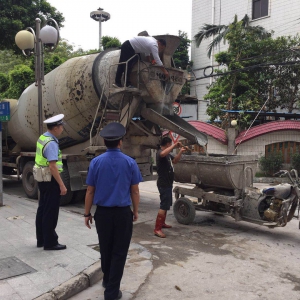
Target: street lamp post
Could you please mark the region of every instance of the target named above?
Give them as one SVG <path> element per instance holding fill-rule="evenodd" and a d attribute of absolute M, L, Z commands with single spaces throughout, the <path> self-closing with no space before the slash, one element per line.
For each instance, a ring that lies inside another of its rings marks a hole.
<path fill-rule="evenodd" d="M 25 56 L 31 56 L 33 53 L 35 56 L 35 84 L 38 88 L 38 115 L 39 131 L 39 135 L 43 135 L 43 126 L 42 103 L 42 86 L 44 83 L 44 66 L 43 53 L 44 45 L 48 46 L 49 50 L 51 51 L 55 50 L 59 40 L 59 29 L 58 25 L 54 19 L 50 18 L 46 20 L 45 24 L 41 29 L 41 20 L 38 18 L 35 19 L 36 28 L 36 32 L 30 27 L 18 32 L 15 37 L 15 41 L 17 45 L 22 51 Z M 56 28 L 46 25 L 50 22 L 54 22 Z M 32 48 L 34 50 L 32 53 Z"/>
<path fill-rule="evenodd" d="M 104 11 L 103 10 L 102 8 L 98 8 L 98 10 L 96 11 L 91 12 L 90 15 L 91 18 L 96 21 L 99 22 L 99 50 L 101 50 L 102 43 L 101 42 L 102 35 L 101 28 L 101 23 L 109 20 L 110 18 L 110 14 Z"/>

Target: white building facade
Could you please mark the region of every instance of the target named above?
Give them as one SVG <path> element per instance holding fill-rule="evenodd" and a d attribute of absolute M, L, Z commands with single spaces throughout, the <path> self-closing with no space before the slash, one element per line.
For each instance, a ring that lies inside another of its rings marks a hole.
<path fill-rule="evenodd" d="M 274 37 L 281 36 L 295 35 L 300 32 L 300 0 L 192 0 L 192 41 L 203 25 L 206 24 L 228 25 L 232 23 L 235 13 L 240 21 L 247 13 L 251 20 L 251 25 L 255 26 L 260 25 L 269 31 L 274 30 Z M 208 67 L 205 72 L 208 74 L 213 70 L 209 67 L 216 64 L 213 59 L 214 54 L 226 50 L 227 46 L 222 43 L 217 47 L 213 51 L 211 58 L 207 57 L 207 48 L 211 40 L 203 40 L 199 48 L 197 48 L 195 42 L 192 42 L 191 51 L 191 58 L 195 75 L 198 78 L 204 76 L 204 68 Z M 198 97 L 198 120 L 205 121 L 209 119 L 206 113 L 207 101 L 204 100 L 204 96 L 207 92 L 207 86 L 213 81 L 212 77 L 199 80 L 193 81 L 191 85 L 191 95 Z"/>

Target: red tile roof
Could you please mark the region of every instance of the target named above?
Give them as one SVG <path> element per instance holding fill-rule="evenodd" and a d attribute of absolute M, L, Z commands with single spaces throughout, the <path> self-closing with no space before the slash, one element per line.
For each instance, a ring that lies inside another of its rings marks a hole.
<path fill-rule="evenodd" d="M 201 132 L 214 138 L 220 142 L 226 145 L 228 142 L 225 132 L 226 131 L 222 129 L 213 125 L 209 124 L 205 122 L 199 121 L 188 121 L 188 123 L 195 127 L 197 130 Z"/>
<path fill-rule="evenodd" d="M 211 136 L 216 139 L 220 142 L 226 145 L 228 143 L 226 135 L 224 130 L 213 125 L 209 124 L 205 122 L 199 121 L 188 121 L 188 123 L 189 123 L 199 131 L 207 135 Z M 164 131 L 161 135 L 165 135 L 170 132 L 168 131 Z"/>
<path fill-rule="evenodd" d="M 273 132 L 277 131 L 288 130 L 300 130 L 300 121 L 290 120 L 287 120 L 283 121 L 274 121 L 267 123 L 266 123 L 252 127 L 248 132 L 246 130 L 242 132 L 236 137 L 235 142 L 236 145 L 242 143 L 259 136 L 262 135 Z M 248 133 L 245 135 L 246 131 Z"/>

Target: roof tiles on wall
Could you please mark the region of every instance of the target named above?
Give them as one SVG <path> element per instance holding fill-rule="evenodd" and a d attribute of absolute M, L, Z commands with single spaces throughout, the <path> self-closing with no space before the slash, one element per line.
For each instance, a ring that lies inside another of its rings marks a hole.
<path fill-rule="evenodd" d="M 252 127 L 248 132 L 246 130 L 240 133 L 237 137 L 235 141 L 236 145 L 245 142 L 258 136 L 277 131 L 286 130 L 300 130 L 300 121 L 290 120 L 285 120 L 281 121 L 274 121 L 267 123 L 266 123 Z M 248 133 L 245 135 L 246 131 Z"/>
<path fill-rule="evenodd" d="M 225 130 L 222 129 L 213 125 L 209 124 L 205 122 L 199 121 L 188 121 L 188 123 L 195 127 L 195 128 L 201 132 L 214 138 L 220 142 L 224 144 L 227 144 L 228 142 L 226 135 Z"/>

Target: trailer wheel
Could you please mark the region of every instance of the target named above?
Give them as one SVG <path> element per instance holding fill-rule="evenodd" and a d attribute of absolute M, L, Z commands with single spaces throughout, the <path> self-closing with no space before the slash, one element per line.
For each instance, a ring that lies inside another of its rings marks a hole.
<path fill-rule="evenodd" d="M 36 180 L 34 179 L 33 174 L 34 161 L 28 161 L 25 165 L 22 172 L 22 182 L 23 188 L 27 196 L 32 199 L 38 199 L 38 184 Z"/>
<path fill-rule="evenodd" d="M 195 208 L 193 204 L 188 198 L 182 197 L 175 201 L 173 208 L 174 215 L 177 221 L 181 224 L 188 225 L 194 221 L 195 215 L 196 213 Z"/>
<path fill-rule="evenodd" d="M 63 166 L 63 170 L 60 174 L 62 180 L 67 189 L 67 191 L 66 195 L 61 196 L 60 199 L 60 206 L 62 206 L 66 205 L 70 203 L 73 197 L 73 193 L 71 190 L 70 182 L 70 178 L 67 166 L 65 165 Z"/>

